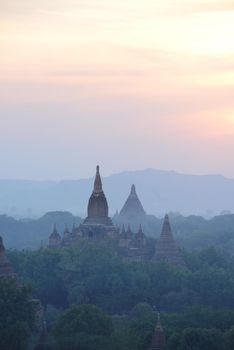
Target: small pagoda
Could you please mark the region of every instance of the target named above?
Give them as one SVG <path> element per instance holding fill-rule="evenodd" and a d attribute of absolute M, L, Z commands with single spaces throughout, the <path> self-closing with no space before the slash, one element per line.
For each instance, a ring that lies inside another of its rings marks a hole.
<path fill-rule="evenodd" d="M 115 214 L 114 219 L 115 222 L 120 225 L 124 225 L 123 224 L 127 227 L 128 224 L 131 224 L 131 226 L 135 232 L 138 228 L 140 224 L 141 225 L 145 226 L 146 222 L 146 213 L 136 191 L 136 186 L 133 184 L 131 187 L 130 193 L 128 197 L 119 214 Z"/>
<path fill-rule="evenodd" d="M 49 238 L 49 246 L 54 248 L 59 247 L 60 247 L 61 243 L 61 237 L 57 230 L 56 225 L 57 224 L 54 224 L 52 233 L 51 234 Z"/>
<path fill-rule="evenodd" d="M 172 232 L 169 217 L 167 213 L 164 219 L 164 220 L 160 237 L 156 244 L 155 255 L 154 257 L 156 261 L 157 260 L 164 261 L 169 263 L 173 265 L 185 266 L 185 263 L 183 259 L 180 255 L 179 250 L 174 240 Z"/>

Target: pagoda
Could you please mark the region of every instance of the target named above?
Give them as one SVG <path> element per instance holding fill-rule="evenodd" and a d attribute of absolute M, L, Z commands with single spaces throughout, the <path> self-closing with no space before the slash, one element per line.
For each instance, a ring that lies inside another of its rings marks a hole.
<path fill-rule="evenodd" d="M 131 187 L 130 193 L 126 201 L 119 214 L 114 217 L 115 221 L 120 225 L 125 224 L 126 226 L 131 223 L 131 227 L 135 230 L 139 229 L 138 228 L 140 224 L 141 225 L 145 226 L 146 222 L 146 213 L 136 191 L 136 186 L 133 184 Z"/>
<path fill-rule="evenodd" d="M 89 199 L 87 211 L 87 216 L 83 223 L 79 226 L 77 230 L 77 234 L 84 237 L 95 238 L 102 238 L 106 236 L 115 237 L 117 233 L 117 231 L 110 217 L 109 216 L 109 212 L 107 200 L 102 186 L 102 182 L 100 174 L 100 169 L 98 165 L 96 168 L 96 175 L 95 177 L 93 191 Z"/>
<path fill-rule="evenodd" d="M 164 261 L 174 265 L 178 265 L 185 266 L 185 264 L 181 256 L 180 256 L 178 248 L 174 240 L 172 232 L 169 218 L 168 214 L 166 214 L 164 220 L 160 237 L 156 244 L 155 254 L 154 259 Z"/>
<path fill-rule="evenodd" d="M 52 233 L 51 234 L 49 238 L 49 246 L 55 248 L 55 247 L 59 247 L 61 244 L 61 237 L 59 233 L 57 231 L 56 224 L 54 224 Z"/>

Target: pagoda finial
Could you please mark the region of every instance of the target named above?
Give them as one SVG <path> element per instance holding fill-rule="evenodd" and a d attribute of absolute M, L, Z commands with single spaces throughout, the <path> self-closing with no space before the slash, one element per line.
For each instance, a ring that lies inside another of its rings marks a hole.
<path fill-rule="evenodd" d="M 171 227 L 170 223 L 169 216 L 170 215 L 166 214 L 164 220 L 162 228 L 161 237 L 162 239 L 171 240 L 173 241 L 173 239 Z"/>
<path fill-rule="evenodd" d="M 135 196 L 136 194 L 136 188 L 134 184 L 132 184 L 131 189 L 131 193 L 130 194 Z"/>
<path fill-rule="evenodd" d="M 94 191 L 95 193 L 99 193 L 102 192 L 102 183 L 99 169 L 99 165 L 97 165 L 96 170 L 96 174 L 94 184 Z"/>

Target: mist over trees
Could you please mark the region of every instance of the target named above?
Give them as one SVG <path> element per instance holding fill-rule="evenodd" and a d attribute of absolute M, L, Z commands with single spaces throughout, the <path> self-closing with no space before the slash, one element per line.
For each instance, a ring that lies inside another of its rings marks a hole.
<path fill-rule="evenodd" d="M 176 214 L 170 215 L 174 236 L 179 246 L 189 250 L 200 249 L 211 246 L 216 246 L 231 254 L 234 253 L 234 215 L 221 215 L 208 220 L 198 216 L 190 216 L 186 217 Z M 68 212 L 49 212 L 38 219 L 17 220 L 11 217 L 4 215 L 0 215 L 0 233 L 4 240 L 5 244 L 8 248 L 19 249 L 36 249 L 42 246 L 48 245 L 48 238 L 52 230 L 53 224 L 56 223 L 58 231 L 62 234 L 66 225 L 71 230 L 74 223 L 77 227 L 82 220 L 79 216 L 74 216 Z M 155 239 L 159 237 L 161 230 L 163 219 L 151 215 L 147 215 L 146 220 L 143 224 L 143 230 L 146 235 Z M 134 223 L 132 223 L 132 227 L 134 228 Z"/>
<path fill-rule="evenodd" d="M 55 222 L 58 232 L 62 235 L 66 225 L 71 232 L 73 226 L 79 226 L 83 219 L 67 211 L 58 211 L 48 212 L 38 219 L 18 219 L 4 215 L 0 215 L 0 231 L 8 248 L 7 255 L 13 266 L 18 280 L 2 278 L 0 285 L 0 303 L 3 307 L 0 331 L 0 349 L 34 349 L 71 350 L 148 350 L 157 320 L 157 310 L 161 312 L 161 319 L 167 343 L 165 350 L 231 350 L 234 345 L 234 248 L 234 215 L 226 213 L 209 219 L 194 215 L 184 216 L 178 213 L 169 213 L 174 238 L 180 248 L 183 263 L 181 267 L 153 259 L 163 223 L 162 219 L 153 215 L 147 215 L 142 207 L 140 222 L 146 236 L 145 255 L 141 261 L 132 260 L 118 253 L 117 240 L 109 237 L 94 239 L 84 236 L 70 246 L 48 247 L 48 239 Z M 127 209 L 124 216 L 117 214 L 113 216 L 117 236 L 121 226 L 130 224 L 134 233 L 139 227 L 139 217 L 129 214 Z"/>

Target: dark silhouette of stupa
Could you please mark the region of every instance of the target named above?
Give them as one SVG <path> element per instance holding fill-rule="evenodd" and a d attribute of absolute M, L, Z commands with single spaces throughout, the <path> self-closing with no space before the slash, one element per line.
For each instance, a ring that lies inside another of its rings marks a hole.
<path fill-rule="evenodd" d="M 107 225 L 113 225 L 111 220 L 108 215 L 108 205 L 105 194 L 104 193 L 102 187 L 102 183 L 99 168 L 97 165 L 96 170 L 96 174 L 95 178 L 93 191 L 89 200 L 88 207 L 88 215 L 83 224 L 93 224 L 98 225 L 96 224 Z"/>
<path fill-rule="evenodd" d="M 163 225 L 160 237 L 156 244 L 155 255 L 155 259 L 165 261 L 174 265 L 178 265 L 185 266 L 184 260 L 182 258 L 176 245 L 174 240 L 168 215 L 166 215 L 164 219 Z"/>
<path fill-rule="evenodd" d="M 100 238 L 108 236 L 111 237 L 116 237 L 117 231 L 113 224 L 113 223 L 108 213 L 109 212 L 107 200 L 102 187 L 102 183 L 99 168 L 97 165 L 96 170 L 96 174 L 95 178 L 93 191 L 90 197 L 88 204 L 88 208 L 87 210 L 88 214 L 86 218 L 83 223 L 79 226 L 77 230 L 77 234 L 83 237 L 96 238 Z"/>
<path fill-rule="evenodd" d="M 136 188 L 134 184 L 131 186 L 131 190 L 129 195 L 122 209 L 121 210 L 119 215 L 122 216 L 129 216 L 127 217 L 136 216 L 145 217 L 146 214 L 144 209 L 142 205 L 136 192 Z"/>
<path fill-rule="evenodd" d="M 59 233 L 57 231 L 56 224 L 54 224 L 52 233 L 51 234 L 49 238 L 49 246 L 52 247 L 59 247 L 61 243 L 61 237 Z"/>
<path fill-rule="evenodd" d="M 146 213 L 140 200 L 136 192 L 136 188 L 134 184 L 131 186 L 131 190 L 129 195 L 124 205 L 119 214 L 114 216 L 114 221 L 120 225 L 124 224 L 127 228 L 128 224 L 130 224 L 134 231 L 138 230 L 140 224 L 141 225 L 145 228 L 146 220 Z"/>

